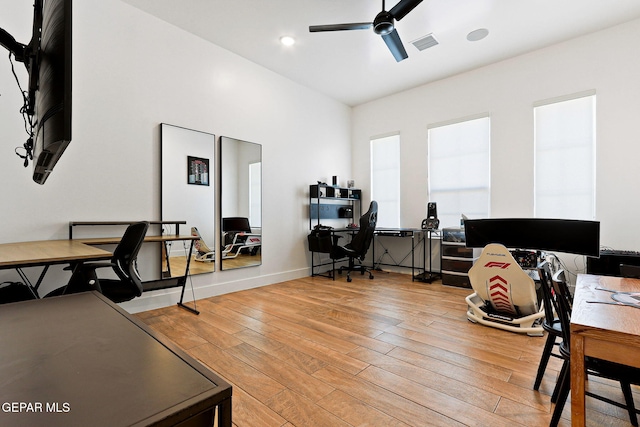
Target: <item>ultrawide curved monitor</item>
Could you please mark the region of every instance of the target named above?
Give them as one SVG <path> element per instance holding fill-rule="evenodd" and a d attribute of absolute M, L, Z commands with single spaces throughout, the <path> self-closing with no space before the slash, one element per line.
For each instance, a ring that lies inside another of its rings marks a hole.
<path fill-rule="evenodd" d="M 598 257 L 600 245 L 600 222 L 594 221 L 555 219 L 519 218 L 509 218 L 505 219 L 467 219 L 464 223 L 466 247 L 483 247 L 490 243 L 500 243 L 508 248 L 537 250 L 575 254 Z"/>

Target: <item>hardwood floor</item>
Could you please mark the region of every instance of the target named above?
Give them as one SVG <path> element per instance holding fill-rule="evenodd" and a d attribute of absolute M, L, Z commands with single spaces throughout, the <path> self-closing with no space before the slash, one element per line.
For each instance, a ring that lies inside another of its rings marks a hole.
<path fill-rule="evenodd" d="M 236 426 L 334 427 L 345 426 L 547 426 L 553 409 L 549 399 L 562 362 L 552 357 L 539 393 L 532 389 L 544 338 L 526 336 L 470 323 L 467 319 L 465 297 L 469 290 L 411 281 L 408 275 L 377 272 L 374 280 L 356 274 L 350 284 L 340 275 L 335 281 L 322 277 L 306 278 L 220 296 L 198 301 L 199 317 L 175 306 L 137 314 L 139 318 L 205 364 L 233 385 L 233 421 Z M 590 426 L 630 426 L 626 411 L 587 397 L 587 419 Z M 621 399 L 618 384 L 592 378 L 588 383 L 591 390 Z M 570 426 L 570 399 L 565 407 L 561 425 Z"/>

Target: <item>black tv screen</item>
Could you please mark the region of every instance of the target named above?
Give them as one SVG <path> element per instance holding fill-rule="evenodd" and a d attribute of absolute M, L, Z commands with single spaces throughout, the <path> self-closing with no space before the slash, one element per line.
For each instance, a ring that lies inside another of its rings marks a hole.
<path fill-rule="evenodd" d="M 600 231 L 600 223 L 596 221 L 553 219 L 519 218 L 510 218 L 506 219 L 469 219 L 464 222 L 466 247 L 483 247 L 491 243 L 500 243 L 508 248 L 536 250 L 584 255 L 598 257 L 600 245 L 599 241 Z"/>
<path fill-rule="evenodd" d="M 39 46 L 35 64 L 29 69 L 30 82 L 37 82 L 35 87 L 30 83 L 29 93 L 35 98 L 35 138 L 33 150 L 33 180 L 40 184 L 44 183 L 71 140 L 71 120 L 72 16 L 72 0 L 36 0 L 34 16 L 34 35 L 31 44 L 35 47 Z"/>

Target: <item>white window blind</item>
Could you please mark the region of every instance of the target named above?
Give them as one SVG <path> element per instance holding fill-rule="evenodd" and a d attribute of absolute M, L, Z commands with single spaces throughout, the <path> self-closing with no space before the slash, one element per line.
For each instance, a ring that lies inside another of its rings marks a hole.
<path fill-rule="evenodd" d="M 490 195 L 490 118 L 485 116 L 449 124 L 432 126 L 428 130 L 428 175 L 429 201 L 437 203 L 438 216 L 441 228 L 459 226 L 462 213 L 470 218 L 485 218 L 489 217 Z"/>
<path fill-rule="evenodd" d="M 400 135 L 395 135 L 373 139 L 370 141 L 371 145 L 371 187 L 372 199 L 378 202 L 378 214 L 377 227 L 384 227 L 395 228 L 400 227 Z"/>
<path fill-rule="evenodd" d="M 257 162 L 249 164 L 249 219 L 251 227 L 261 227 L 261 162 Z"/>
<path fill-rule="evenodd" d="M 591 220 L 595 219 L 595 134 L 596 97 L 594 92 L 571 99 L 558 101 L 534 106 L 535 158 L 535 198 L 534 203 L 535 217 Z"/>

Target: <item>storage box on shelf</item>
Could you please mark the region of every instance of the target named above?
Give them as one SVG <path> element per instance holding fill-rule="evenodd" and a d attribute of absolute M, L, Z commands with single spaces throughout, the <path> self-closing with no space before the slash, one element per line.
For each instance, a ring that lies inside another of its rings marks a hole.
<path fill-rule="evenodd" d="M 441 261 L 442 283 L 446 285 L 471 288 L 468 272 L 480 255 L 482 250 L 481 248 L 466 248 L 465 241 L 464 229 L 460 228 L 444 228 L 442 236 Z"/>

